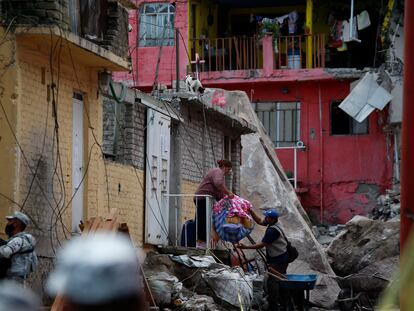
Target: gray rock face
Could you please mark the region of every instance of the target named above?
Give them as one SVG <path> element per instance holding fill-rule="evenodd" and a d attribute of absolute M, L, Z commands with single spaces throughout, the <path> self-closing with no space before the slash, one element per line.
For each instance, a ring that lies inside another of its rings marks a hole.
<path fill-rule="evenodd" d="M 332 309 L 340 289 L 333 277 L 335 275 L 329 264 L 323 248 L 315 238 L 310 226 L 310 222 L 284 172 L 274 152 L 274 146 L 266 134 L 248 98 L 245 92 L 225 92 L 226 96 L 227 109 L 256 126 L 258 130 L 257 134 L 242 135 L 242 155 L 243 163 L 241 167 L 241 195 L 252 203 L 256 210 L 278 206 L 281 216 L 279 221 L 290 241 L 299 250 L 299 259 L 289 266 L 288 273 L 311 274 L 318 274 L 318 282 L 315 288 L 311 293 L 311 302 L 318 306 Z M 261 240 L 265 227 L 256 226 L 253 235 L 256 241 Z"/>
<path fill-rule="evenodd" d="M 357 273 L 366 267 L 382 261 L 387 258 L 399 256 L 400 250 L 399 251 L 400 225 L 399 220 L 384 222 L 380 220 L 374 220 L 360 216 L 356 216 L 346 224 L 346 230 L 339 234 L 331 243 L 327 249 L 329 260 L 334 270 L 340 275 L 345 276 L 350 274 Z"/>

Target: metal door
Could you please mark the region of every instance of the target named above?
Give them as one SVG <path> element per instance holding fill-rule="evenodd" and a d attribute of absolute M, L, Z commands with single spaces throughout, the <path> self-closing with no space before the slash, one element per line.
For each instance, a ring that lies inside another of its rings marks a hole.
<path fill-rule="evenodd" d="M 149 244 L 160 245 L 168 245 L 169 211 L 169 201 L 165 194 L 168 194 L 169 184 L 170 140 L 170 118 L 152 109 L 148 109 L 147 143 L 146 164 L 146 181 L 145 236 L 145 242 Z"/>
<path fill-rule="evenodd" d="M 82 94 L 74 93 L 72 111 L 73 116 L 72 129 L 72 195 L 74 195 L 72 202 L 72 232 L 79 232 L 79 228 L 78 226 L 83 217 L 83 197 L 84 189 L 82 180 L 84 173 L 84 146 L 83 123 L 83 99 Z"/>

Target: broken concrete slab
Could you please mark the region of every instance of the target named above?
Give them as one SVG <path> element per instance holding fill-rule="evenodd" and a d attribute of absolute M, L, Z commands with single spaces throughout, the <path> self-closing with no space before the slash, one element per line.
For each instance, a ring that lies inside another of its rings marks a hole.
<path fill-rule="evenodd" d="M 361 216 L 356 216 L 346 224 L 347 230 L 343 231 L 333 240 L 327 249 L 328 256 L 333 269 L 341 276 L 346 276 L 361 271 L 363 268 L 387 258 L 398 256 L 400 252 L 399 245 L 400 224 L 398 220 L 385 222 L 380 220 L 374 220 Z"/>

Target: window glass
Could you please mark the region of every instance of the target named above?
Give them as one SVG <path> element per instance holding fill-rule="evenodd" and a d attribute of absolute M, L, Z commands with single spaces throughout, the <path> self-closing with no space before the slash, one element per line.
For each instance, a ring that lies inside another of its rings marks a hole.
<path fill-rule="evenodd" d="M 139 46 L 145 47 L 154 46 L 162 46 L 160 45 L 168 46 L 174 44 L 174 16 L 175 8 L 173 5 L 166 3 L 147 3 L 142 6 L 140 10 L 139 42 Z"/>
<path fill-rule="evenodd" d="M 274 143 L 276 147 L 290 147 L 295 146 L 300 139 L 300 103 L 296 102 L 278 102 L 274 103 L 268 102 L 255 104 L 255 109 L 258 116 L 263 125 L 266 132 Z"/>

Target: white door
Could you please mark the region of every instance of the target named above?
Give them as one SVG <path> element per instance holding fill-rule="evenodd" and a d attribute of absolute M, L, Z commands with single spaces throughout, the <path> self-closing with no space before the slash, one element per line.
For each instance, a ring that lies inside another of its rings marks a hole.
<path fill-rule="evenodd" d="M 169 184 L 170 139 L 170 118 L 152 109 L 148 109 L 147 143 L 146 178 L 146 194 L 145 223 L 145 242 L 149 244 L 158 245 L 168 245 L 169 211 L 169 199 L 163 195 L 168 194 Z"/>
<path fill-rule="evenodd" d="M 72 195 L 74 195 L 72 202 L 72 232 L 79 232 L 79 228 L 78 226 L 83 217 L 83 182 L 82 182 L 84 171 L 84 146 L 83 123 L 83 99 L 82 94 L 74 93 L 72 110 L 73 114 L 72 131 Z"/>

